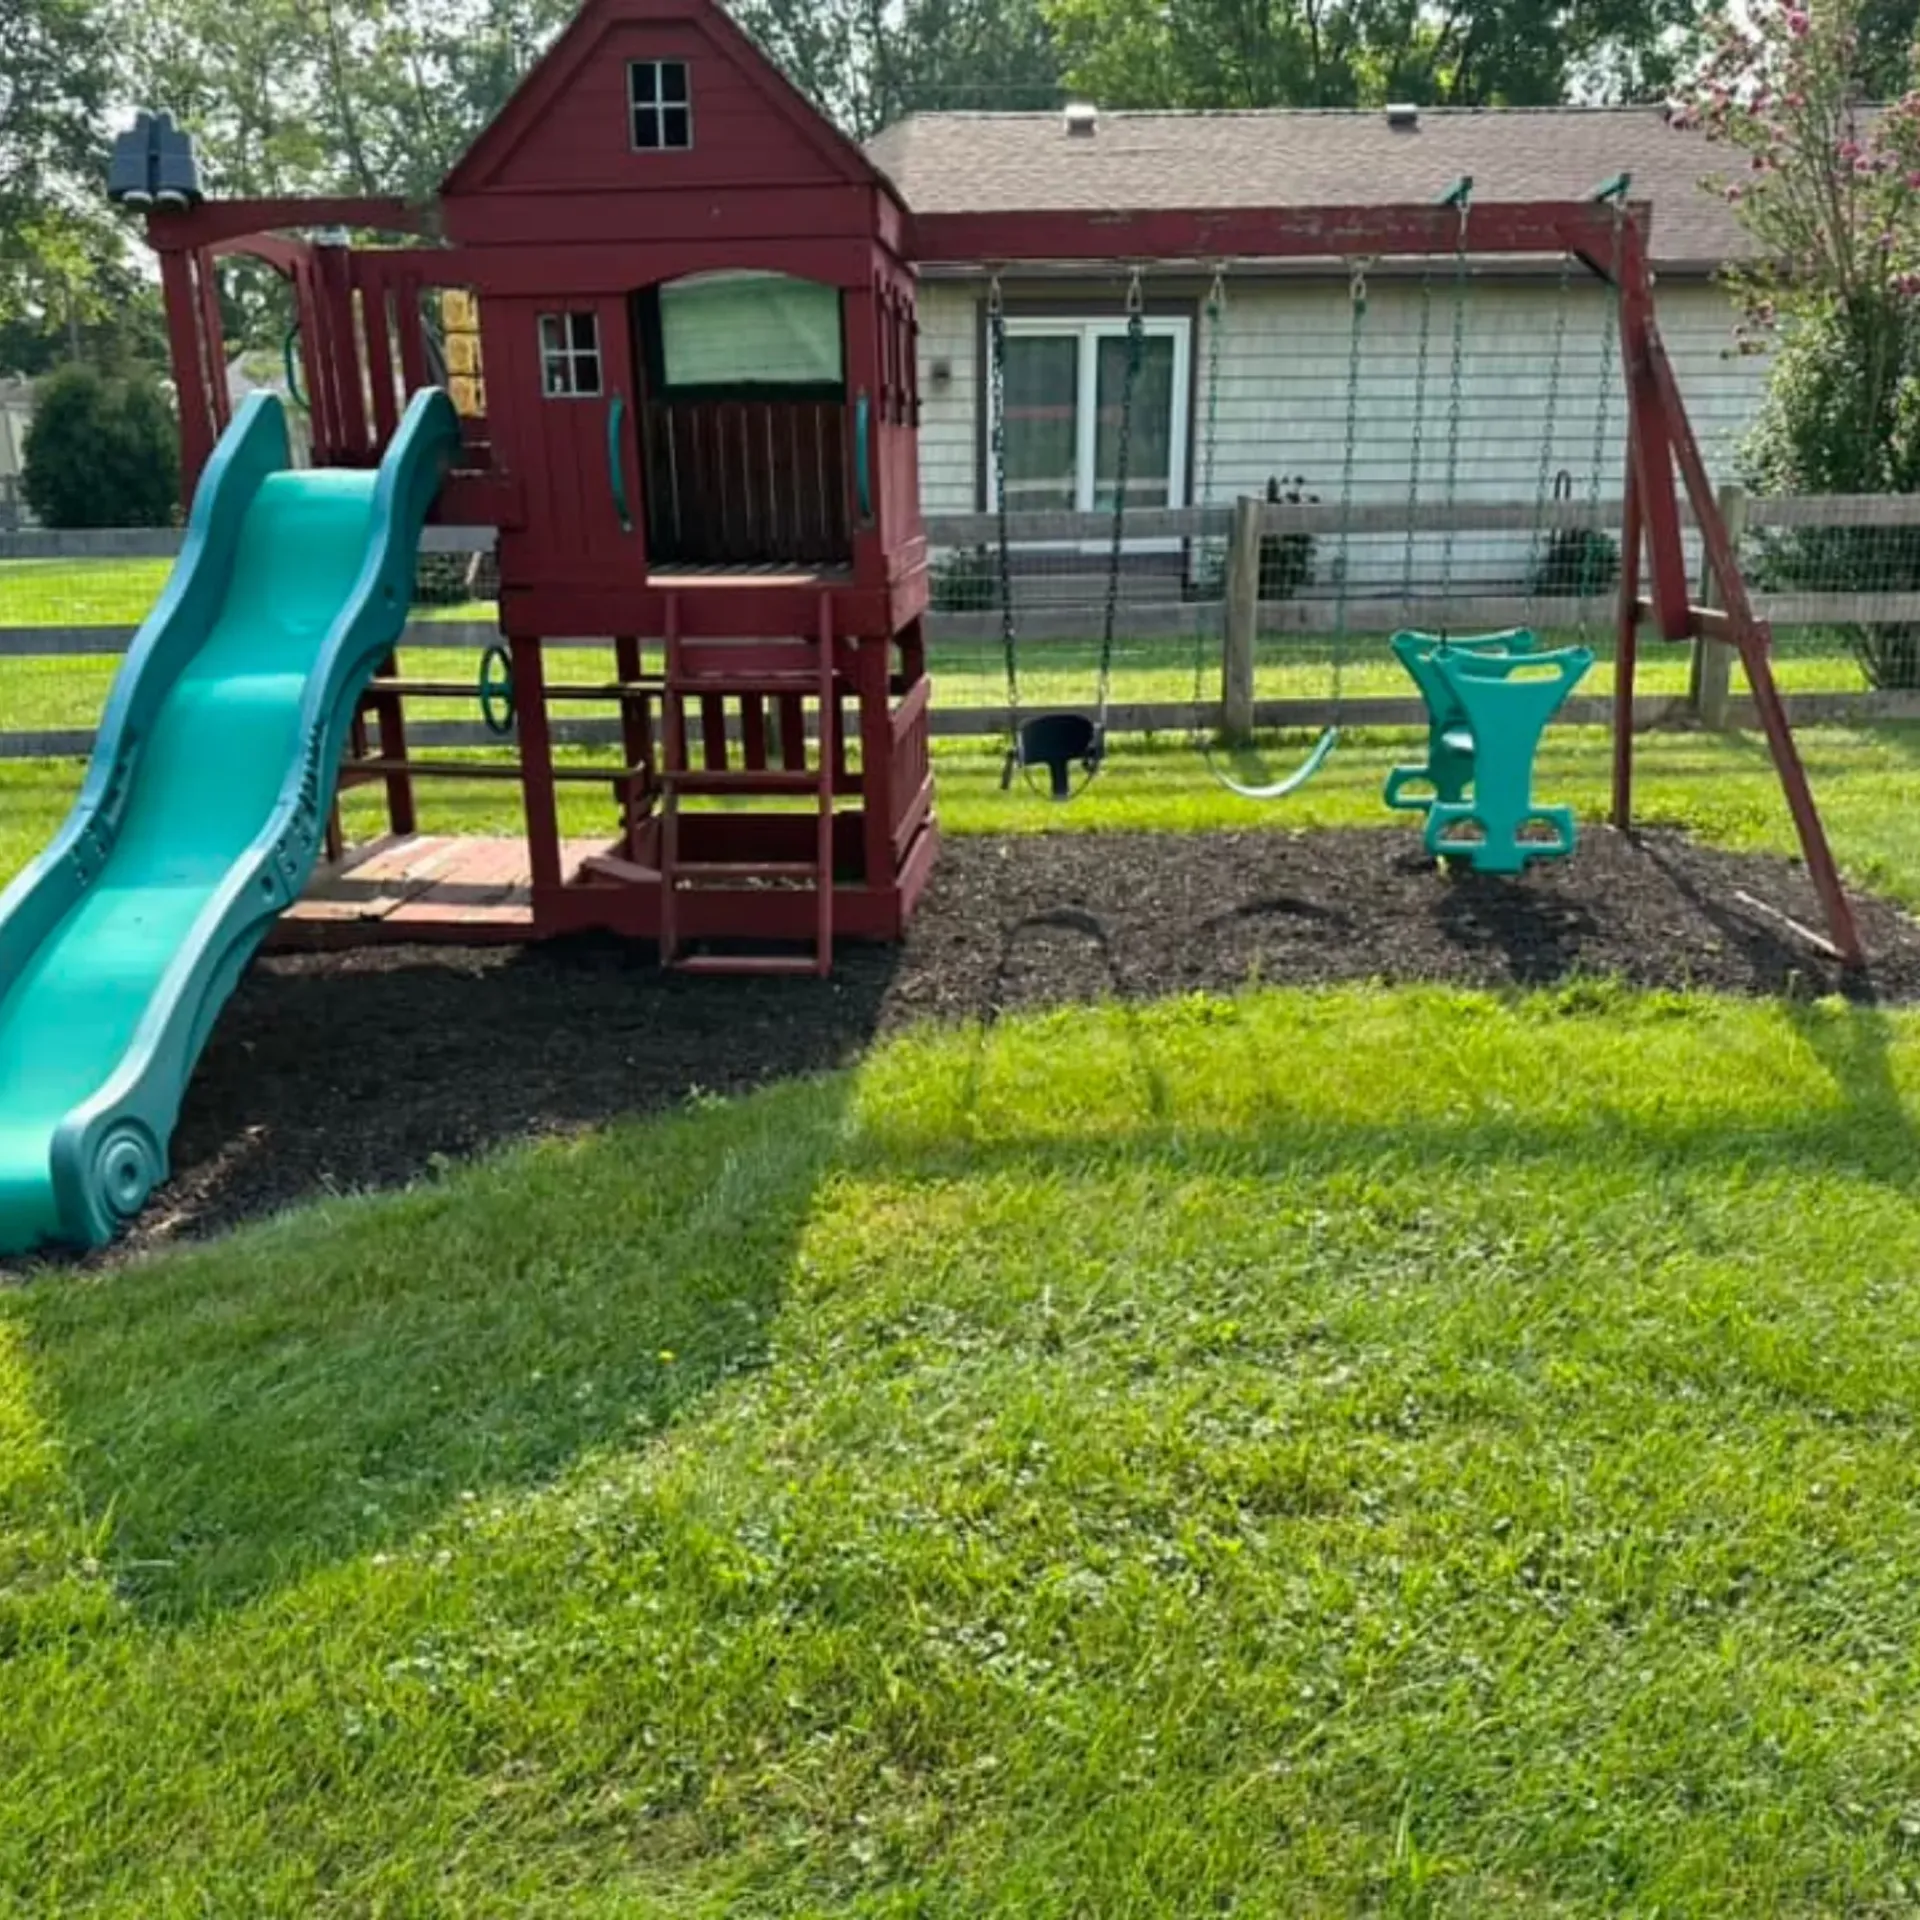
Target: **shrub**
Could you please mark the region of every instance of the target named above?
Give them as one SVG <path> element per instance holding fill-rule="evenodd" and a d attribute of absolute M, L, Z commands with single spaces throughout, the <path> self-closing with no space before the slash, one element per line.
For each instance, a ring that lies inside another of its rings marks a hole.
<path fill-rule="evenodd" d="M 1259 596 L 1263 600 L 1289 600 L 1314 583 L 1316 571 L 1316 540 L 1307 533 L 1263 534 L 1261 542 Z M 1307 493 L 1305 476 L 1297 476 L 1289 480 L 1270 476 L 1265 495 L 1268 505 L 1319 505 L 1319 495 Z"/>
<path fill-rule="evenodd" d="M 1739 173 L 1719 186 L 1756 240 L 1758 262 L 1735 277 L 1745 308 L 1739 351 L 1775 350 L 1762 410 L 1742 450 L 1742 478 L 1759 493 L 1906 494 L 1920 488 L 1920 99 L 1910 47 L 1896 76 L 1902 95 L 1883 109 L 1861 110 L 1889 77 L 1880 8 L 1869 0 L 1748 0 L 1726 10 L 1710 35 L 1692 117 L 1741 161 Z M 1759 584 L 1818 592 L 1913 591 L 1920 587 L 1920 552 L 1874 528 L 1842 527 L 1772 533 L 1755 542 Z M 1920 648 L 1913 625 L 1897 622 L 1853 628 L 1847 635 L 1874 686 L 1920 687 Z"/>
<path fill-rule="evenodd" d="M 1609 594 L 1617 584 L 1620 573 L 1620 552 L 1616 541 L 1599 529 L 1574 527 L 1557 530 L 1536 557 L 1530 581 L 1530 594 L 1542 598 L 1594 598 Z"/>
<path fill-rule="evenodd" d="M 930 594 L 932 609 L 945 613 L 981 612 L 997 607 L 999 595 L 996 555 L 985 545 L 958 549 L 942 557 L 931 569 Z"/>
<path fill-rule="evenodd" d="M 179 470 L 176 427 L 171 407 L 152 374 L 138 371 L 109 381 L 90 367 L 75 365 L 61 368 L 38 384 L 35 411 L 24 449 L 22 489 L 35 517 L 50 528 L 158 526 L 170 523 L 178 500 Z"/>
<path fill-rule="evenodd" d="M 1742 451 L 1742 478 L 1762 494 L 1908 494 L 1920 490 L 1920 317 L 1909 300 L 1856 300 L 1801 314 L 1785 326 L 1762 409 Z M 1754 583 L 1764 590 L 1824 593 L 1909 593 L 1920 591 L 1920 546 L 1910 528 L 1839 526 L 1769 532 L 1754 541 Z M 1903 621 L 1840 628 L 1872 686 L 1882 689 L 1920 688 L 1920 628 Z"/>

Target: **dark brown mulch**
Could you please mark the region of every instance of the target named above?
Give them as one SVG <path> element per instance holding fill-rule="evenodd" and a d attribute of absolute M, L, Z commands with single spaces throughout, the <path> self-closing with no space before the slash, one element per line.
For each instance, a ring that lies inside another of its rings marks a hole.
<path fill-rule="evenodd" d="M 1741 893 L 1808 927 L 1821 924 L 1811 886 L 1792 862 L 1712 851 L 1671 836 L 1588 832 L 1576 857 L 1513 881 L 1437 872 L 1407 833 L 1355 831 L 1191 836 L 1074 834 L 950 842 L 909 939 L 898 949 L 844 949 L 831 980 L 712 980 L 660 973 L 649 950 L 590 940 L 521 950 L 393 949 L 261 960 L 222 1017 L 190 1091 L 174 1147 L 176 1175 L 131 1238 L 133 1247 L 207 1233 L 324 1192 L 392 1186 L 507 1139 L 578 1127 L 849 1062 L 878 1035 L 921 1020 L 951 1021 L 1086 999 L 1369 979 L 1506 987 L 1605 974 L 1640 985 L 1770 995 L 1847 991 L 1893 1001 L 1920 1000 L 1920 925 L 1875 899 L 1857 901 L 1874 964 L 1867 979 L 1847 981 L 1815 947 Z"/>

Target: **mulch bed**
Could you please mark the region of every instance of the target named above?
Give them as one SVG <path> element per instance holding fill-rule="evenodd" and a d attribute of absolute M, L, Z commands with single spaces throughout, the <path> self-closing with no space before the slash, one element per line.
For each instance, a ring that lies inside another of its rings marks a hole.
<path fill-rule="evenodd" d="M 950 841 L 910 937 L 899 949 L 844 949 L 831 980 L 715 980 L 660 973 L 649 950 L 598 940 L 522 949 L 396 948 L 262 959 L 221 1018 L 190 1091 L 174 1146 L 176 1175 L 129 1240 L 131 1248 L 206 1234 L 324 1192 L 396 1186 L 504 1140 L 571 1129 L 846 1063 L 889 1030 L 1112 996 L 1144 998 L 1261 983 L 1432 982 L 1499 988 L 1609 975 L 1645 987 L 1920 1000 L 1920 926 L 1882 901 L 1857 901 L 1873 970 L 1852 981 L 1786 922 L 1822 924 L 1811 886 L 1793 862 L 1710 850 L 1672 835 L 1587 832 L 1575 857 L 1512 880 L 1437 872 L 1408 833 L 1363 831 L 1190 836 L 1063 834 Z"/>

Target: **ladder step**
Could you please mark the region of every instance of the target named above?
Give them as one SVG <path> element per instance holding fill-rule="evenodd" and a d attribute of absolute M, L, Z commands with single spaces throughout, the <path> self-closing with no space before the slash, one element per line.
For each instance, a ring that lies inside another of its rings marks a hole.
<path fill-rule="evenodd" d="M 680 861 L 675 868 L 676 880 L 733 882 L 760 879 L 803 879 L 817 884 L 820 878 L 819 869 L 813 862 L 767 861 Z"/>
<path fill-rule="evenodd" d="M 610 853 L 588 856 L 581 864 L 581 872 L 627 884 L 657 884 L 661 878 L 661 871 Z"/>
<path fill-rule="evenodd" d="M 684 795 L 773 794 L 800 794 L 817 795 L 822 790 L 822 770 L 723 770 L 689 769 L 664 771 L 660 777 L 670 790 Z"/>
<path fill-rule="evenodd" d="M 776 976 L 792 977 L 820 975 L 825 971 L 818 957 L 795 955 L 697 955 L 678 959 L 674 964 L 678 972 L 715 977 Z"/>

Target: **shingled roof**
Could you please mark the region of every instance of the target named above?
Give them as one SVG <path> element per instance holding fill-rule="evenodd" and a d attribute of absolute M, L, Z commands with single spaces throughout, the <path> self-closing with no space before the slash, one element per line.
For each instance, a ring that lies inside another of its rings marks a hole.
<path fill-rule="evenodd" d="M 1632 172 L 1635 198 L 1652 202 L 1654 263 L 1670 272 L 1704 272 L 1751 254 L 1751 242 L 1721 195 L 1702 186 L 1703 179 L 1727 167 L 1729 156 L 1696 132 L 1676 131 L 1659 107 L 1453 110 L 1422 108 L 1413 127 L 1393 125 L 1384 111 L 1101 112 L 1093 134 L 1071 134 L 1059 113 L 935 113 L 915 115 L 880 132 L 866 150 L 915 211 L 933 213 L 1112 209 L 1145 210 L 1430 201 L 1461 175 L 1472 174 L 1481 199 L 1578 198 L 1620 171 Z"/>

